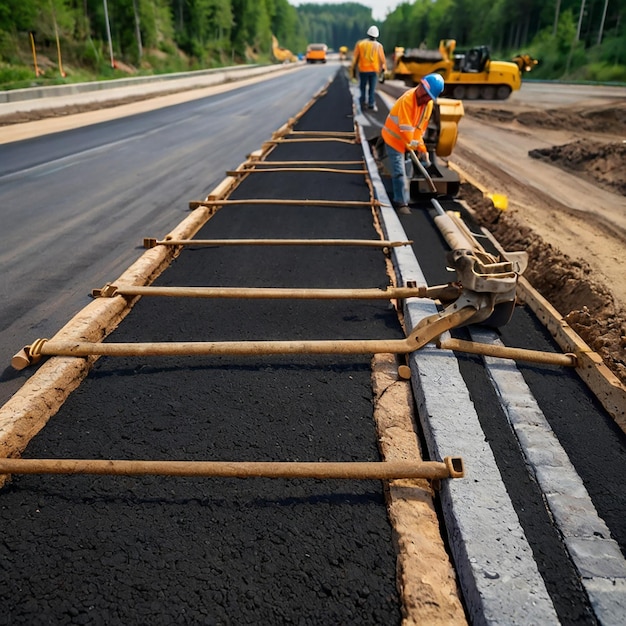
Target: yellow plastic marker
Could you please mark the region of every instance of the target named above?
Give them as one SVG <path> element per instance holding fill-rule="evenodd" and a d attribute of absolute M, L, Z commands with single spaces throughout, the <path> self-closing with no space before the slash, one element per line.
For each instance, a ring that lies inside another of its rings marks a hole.
<path fill-rule="evenodd" d="M 506 211 L 508 208 L 508 199 L 506 195 L 502 194 L 487 194 L 487 197 L 492 201 L 494 208 L 495 208 L 501 211 Z"/>

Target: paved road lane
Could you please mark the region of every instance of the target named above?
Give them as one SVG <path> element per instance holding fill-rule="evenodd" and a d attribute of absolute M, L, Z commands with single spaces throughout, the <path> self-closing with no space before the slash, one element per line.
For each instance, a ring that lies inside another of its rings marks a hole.
<path fill-rule="evenodd" d="M 187 201 L 202 198 L 223 178 L 226 170 L 235 167 L 303 106 L 337 70 L 337 65 L 307 68 L 207 98 L 83 128 L 0 146 L 1 289 L 6 296 L 0 305 L 0 353 L 6 361 L 0 367 L 0 403 L 4 403 L 32 372 L 15 373 L 9 365 L 11 355 L 35 338 L 52 336 L 66 321 L 89 302 L 89 291 L 117 278 L 142 252 L 141 243 L 143 236 L 163 236 L 187 216 Z"/>

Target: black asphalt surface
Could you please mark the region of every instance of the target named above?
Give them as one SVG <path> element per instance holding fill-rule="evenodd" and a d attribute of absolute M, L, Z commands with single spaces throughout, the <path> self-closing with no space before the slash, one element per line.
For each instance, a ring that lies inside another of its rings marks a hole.
<path fill-rule="evenodd" d="M 0 496 L 2 624 L 392 624 L 401 622 L 392 535 L 381 482 L 302 480 L 15 476 Z M 328 461 L 379 460 L 372 406 L 370 355 L 337 357 L 101 358 L 87 379 L 28 446 L 25 458 Z M 398 338 L 404 336 L 394 312 L 385 301 L 304 301 L 143 298 L 108 341 Z M 190 247 L 160 277 L 156 284 L 298 287 L 383 287 L 388 284 L 383 253 L 378 249 L 346 247 Z M 378 239 L 369 207 L 256 206 L 252 203 L 220 209 L 198 234 L 197 238 L 285 237 Z M 242 183 L 232 198 L 334 199 L 369 200 L 363 174 L 265 174 L 253 175 Z M 351 99 L 343 72 L 324 96 L 301 118 L 295 130 L 352 130 Z M 271 159 L 361 159 L 359 145 L 331 142 L 284 144 L 272 152 Z"/>

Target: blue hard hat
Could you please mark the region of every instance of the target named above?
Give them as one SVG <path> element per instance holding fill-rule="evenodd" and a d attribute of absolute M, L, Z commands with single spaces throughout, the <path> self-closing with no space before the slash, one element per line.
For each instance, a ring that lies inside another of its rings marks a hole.
<path fill-rule="evenodd" d="M 435 73 L 426 75 L 422 78 L 421 83 L 428 94 L 434 101 L 442 92 L 445 86 L 443 77 L 440 74 Z"/>

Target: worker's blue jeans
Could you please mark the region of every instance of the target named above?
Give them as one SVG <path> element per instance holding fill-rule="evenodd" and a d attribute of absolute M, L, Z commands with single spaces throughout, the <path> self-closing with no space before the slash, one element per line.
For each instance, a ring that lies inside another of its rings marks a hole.
<path fill-rule="evenodd" d="M 396 205 L 408 205 L 409 201 L 409 194 L 405 160 L 405 154 L 398 151 L 386 144 L 386 149 L 389 161 L 391 172 L 393 196 L 393 200 Z"/>
<path fill-rule="evenodd" d="M 367 103 L 370 108 L 373 108 L 375 104 L 375 91 L 377 83 L 378 74 L 375 72 L 359 72 L 360 84 L 360 99 L 361 109 Z"/>

